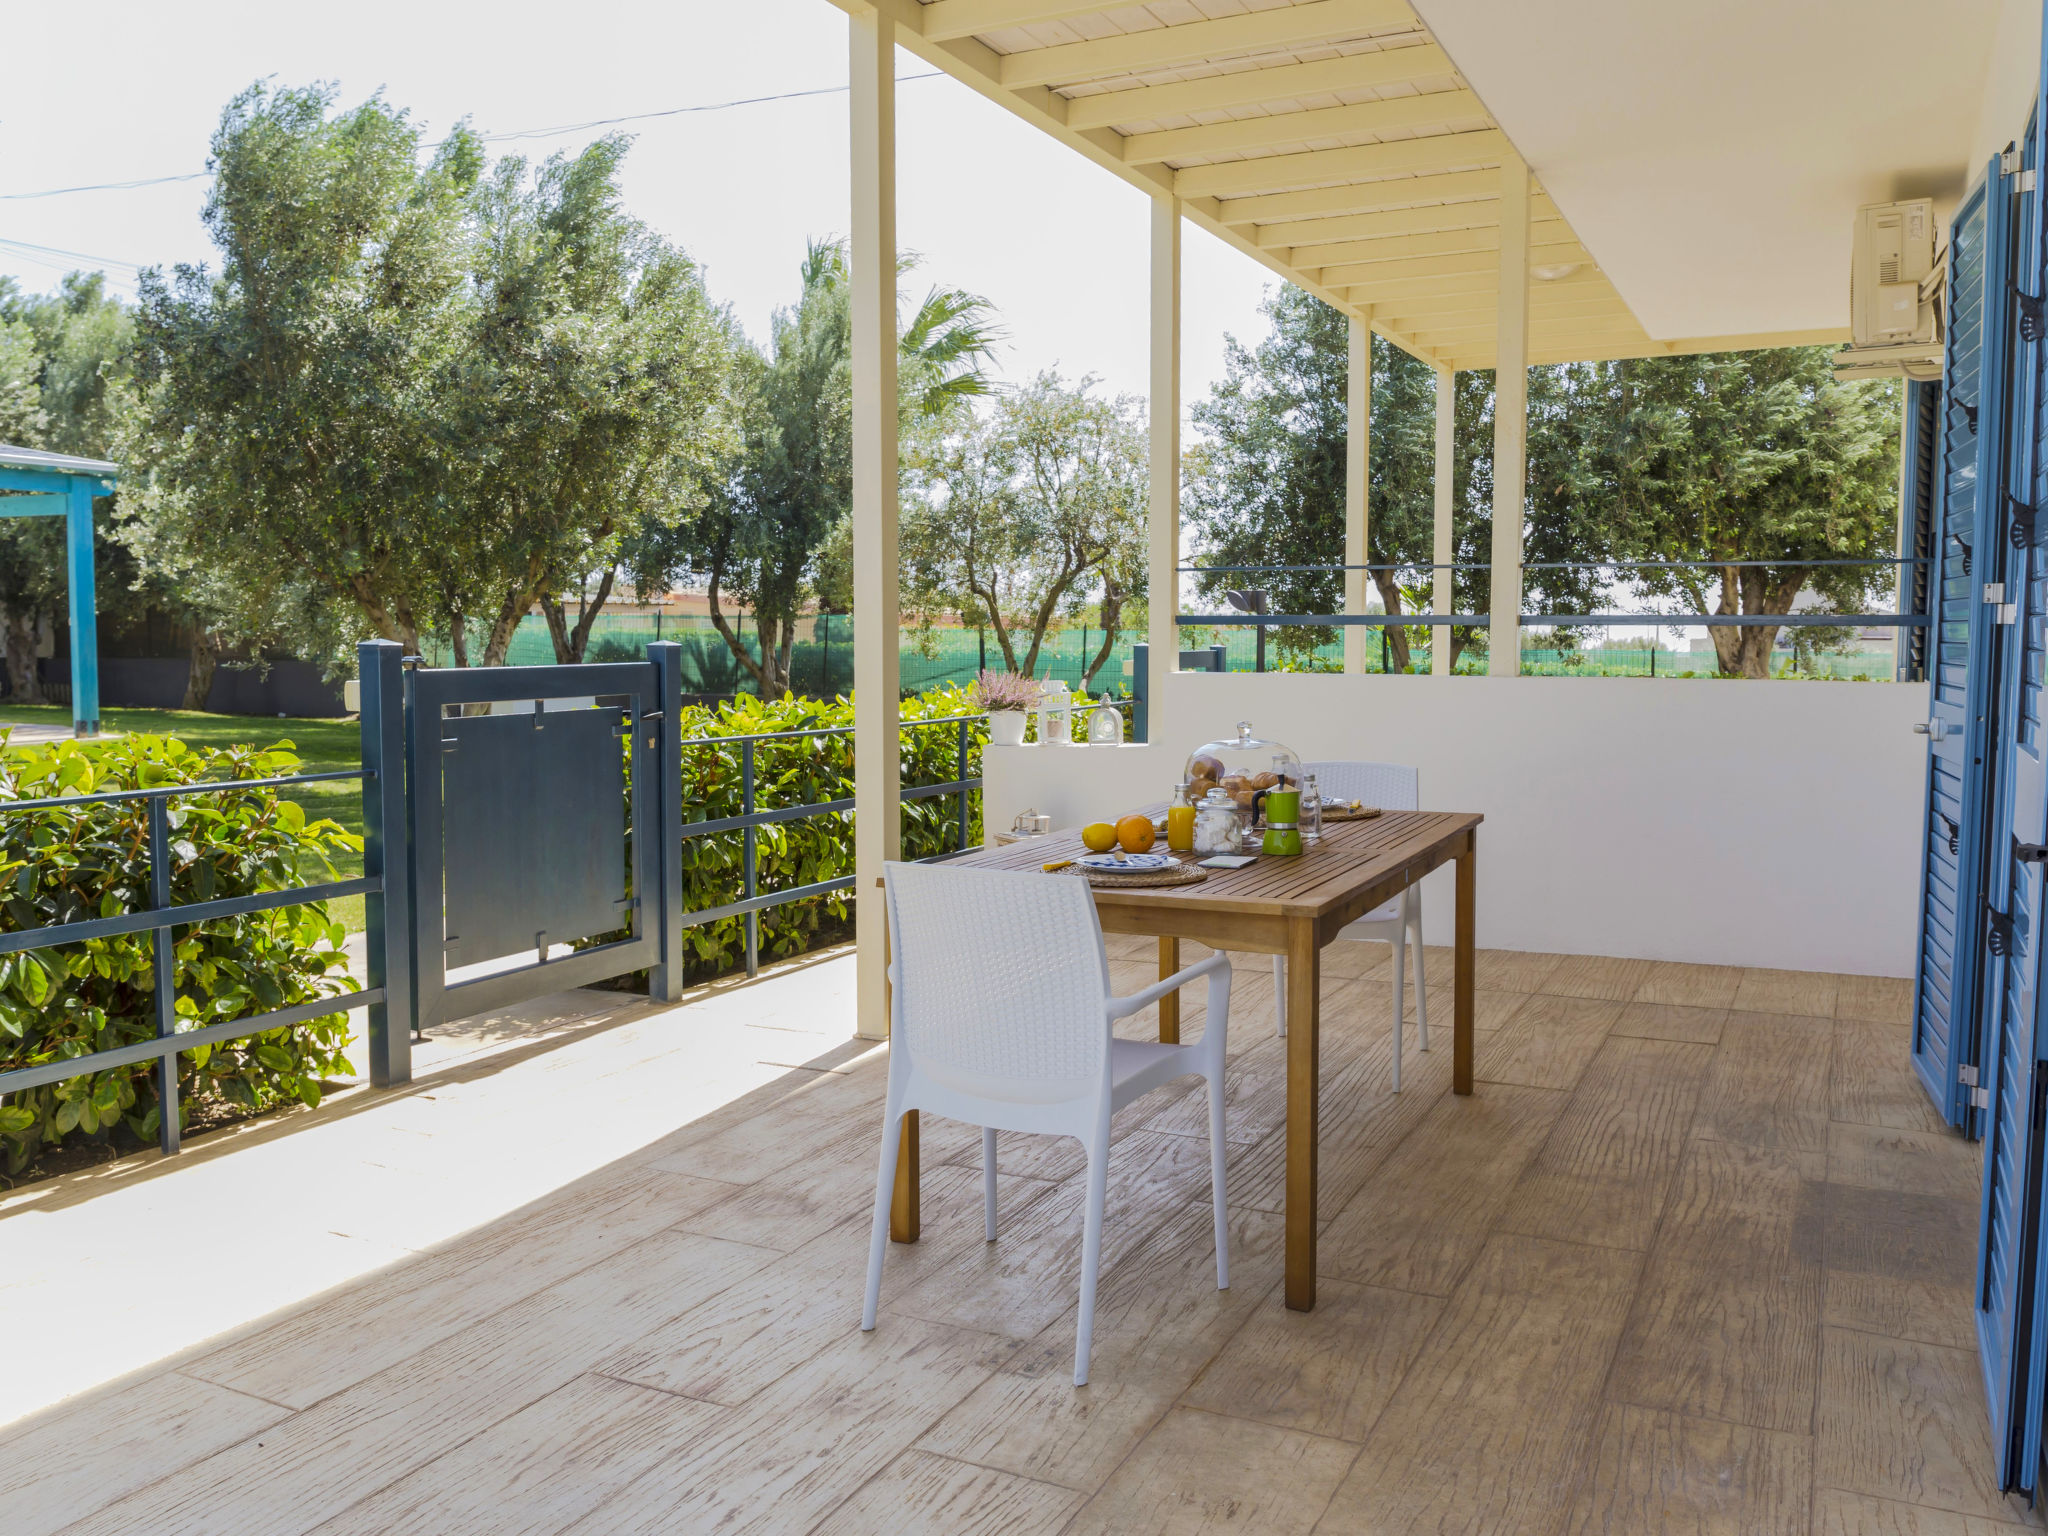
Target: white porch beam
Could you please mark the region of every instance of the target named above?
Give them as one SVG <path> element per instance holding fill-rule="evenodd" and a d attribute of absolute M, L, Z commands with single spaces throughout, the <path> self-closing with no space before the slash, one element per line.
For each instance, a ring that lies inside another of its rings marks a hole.
<path fill-rule="evenodd" d="M 1181 209 L 1170 193 L 1154 194 L 1150 207 L 1148 545 L 1149 740 L 1168 743 L 1178 738 L 1167 728 L 1165 675 L 1177 669 L 1180 643 L 1178 630 L 1180 542 Z"/>
<path fill-rule="evenodd" d="M 1122 152 L 1127 163 L 1138 164 L 1176 161 L 1192 157 L 1237 153 L 1311 141 L 1487 121 L 1486 109 L 1470 91 L 1452 90 L 1323 108 L 1278 112 L 1262 116 L 1128 135 Z"/>
<path fill-rule="evenodd" d="M 1098 13 L 1106 8 L 1106 0 L 937 0 L 923 8 L 921 35 L 935 41 L 958 39 L 1006 28 L 1045 23 Z"/>
<path fill-rule="evenodd" d="M 877 1040 L 888 1035 L 885 910 L 878 887 L 884 863 L 900 856 L 899 736 L 898 449 L 895 175 L 895 24 L 887 16 L 854 12 L 849 17 L 851 192 L 852 551 L 854 612 L 856 905 L 858 910 L 856 993 L 858 1034 Z"/>
<path fill-rule="evenodd" d="M 1498 225 L 1488 224 L 1380 238 L 1346 240 L 1296 245 L 1289 249 L 1289 259 L 1294 265 L 1318 269 L 1337 265 L 1477 253 L 1493 253 L 1499 248 Z M 1537 245 L 1562 244 L 1570 235 L 1569 227 L 1554 218 L 1532 222 L 1532 242 Z"/>
<path fill-rule="evenodd" d="M 1447 568 L 1455 557 L 1454 518 L 1455 428 L 1455 372 L 1441 364 L 1436 369 L 1433 556 L 1432 612 L 1439 615 L 1454 612 L 1454 573 Z M 1431 671 L 1434 676 L 1450 676 L 1452 671 L 1452 637 L 1448 626 L 1437 625 L 1431 629 Z"/>
<path fill-rule="evenodd" d="M 1412 329 L 1458 327 L 1483 322 L 1492 325 L 1497 295 L 1487 292 L 1436 299 L 1415 300 L 1374 310 L 1378 320 Z M 1531 306 L 1532 324 L 1552 320 L 1628 315 L 1629 311 L 1618 294 L 1582 289 L 1555 296 L 1543 294 L 1541 285 L 1532 285 Z"/>
<path fill-rule="evenodd" d="M 1419 23 L 1405 0 L 1315 0 L 1279 10 L 1265 10 L 1003 55 L 999 78 L 1004 87 L 1065 84 L 1230 57 L 1281 51 L 1290 48 L 1419 27 Z"/>
<path fill-rule="evenodd" d="M 1400 176 L 1285 192 L 1256 192 L 1224 198 L 1217 207 L 1217 220 L 1224 225 L 1266 225 L 1399 209 L 1418 204 L 1440 204 L 1459 199 L 1493 198 L 1498 188 L 1497 172 L 1490 169 L 1436 175 Z M 1296 241 L 1290 232 L 1289 238 L 1261 243 L 1291 245 Z"/>
<path fill-rule="evenodd" d="M 1429 44 L 1260 69 L 1240 70 L 1218 76 L 1074 97 L 1067 108 L 1068 126 L 1080 129 L 1152 121 L 1191 113 L 1292 100 L 1346 90 L 1377 89 L 1390 85 L 1455 80 L 1455 67 L 1439 46 Z"/>
<path fill-rule="evenodd" d="M 1185 169 L 1175 173 L 1175 190 L 1179 196 L 1237 197 L 1292 187 L 1315 188 L 1318 183 L 1356 182 L 1405 174 L 1495 165 L 1511 150 L 1503 133 L 1490 129 L 1327 150 L 1277 155 Z"/>
<path fill-rule="evenodd" d="M 1449 299 L 1497 293 L 1498 281 L 1494 272 L 1458 273 L 1411 278 L 1388 282 L 1355 283 L 1333 288 L 1354 305 L 1394 305 L 1401 300 Z M 1546 283 L 1545 289 L 1561 292 L 1575 289 L 1582 295 L 1588 292 L 1612 293 L 1604 274 L 1588 268 L 1573 276 Z"/>
<path fill-rule="evenodd" d="M 1493 517 L 1490 580 L 1489 675 L 1519 675 L 1524 511 L 1526 480 L 1527 386 L 1530 281 L 1528 251 L 1529 173 L 1520 156 L 1510 151 L 1500 169 L 1501 236 L 1497 315 Z"/>
<path fill-rule="evenodd" d="M 1345 484 L 1344 613 L 1362 614 L 1368 611 L 1369 575 L 1361 567 L 1369 561 L 1369 483 L 1371 408 L 1371 328 L 1369 316 L 1353 315 L 1348 323 L 1347 444 Z M 1344 626 L 1344 671 L 1359 674 L 1366 670 L 1368 631 L 1362 626 Z"/>
<path fill-rule="evenodd" d="M 1321 268 L 1322 281 L 1333 288 L 1366 285 L 1381 280 L 1395 281 L 1436 276 L 1467 275 L 1482 276 L 1496 273 L 1500 258 L 1490 250 L 1462 253 L 1328 265 Z M 1576 263 L 1584 267 L 1591 266 L 1591 254 L 1576 241 L 1527 248 L 1530 261 L 1536 263 Z"/>
<path fill-rule="evenodd" d="M 1270 222 L 1256 227 L 1258 243 L 1266 249 L 1280 249 L 1351 242 L 1367 243 L 1395 237 L 1418 237 L 1476 229 L 1496 230 L 1498 225 L 1497 178 L 1491 171 L 1426 178 L 1431 181 L 1464 182 L 1468 179 L 1484 185 L 1486 197 L 1386 209 L 1375 212 L 1353 213 Z M 1544 221 L 1562 218 L 1545 193 L 1532 194 L 1532 220 Z"/>

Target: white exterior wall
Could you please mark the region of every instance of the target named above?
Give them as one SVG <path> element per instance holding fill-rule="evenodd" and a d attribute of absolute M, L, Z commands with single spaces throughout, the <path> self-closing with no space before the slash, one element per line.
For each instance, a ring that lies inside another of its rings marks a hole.
<path fill-rule="evenodd" d="M 986 754 L 986 827 L 1002 829 L 1027 807 L 1050 813 L 1059 828 L 1114 815 L 1168 795 L 1193 747 L 1249 718 L 1259 736 L 1284 742 L 1308 760 L 1346 758 L 1408 762 L 1419 768 L 1423 808 L 1480 811 L 1478 943 L 1485 947 L 1895 976 L 1913 971 L 1925 741 L 1911 732 L 1927 708 L 1923 685 L 1673 680 L 1171 673 L 1158 681 L 1172 694 L 1170 718 L 1188 739 L 1122 748 L 989 748 Z M 1425 929 L 1431 944 L 1451 942 L 1451 874 L 1447 867 L 1425 882 Z"/>

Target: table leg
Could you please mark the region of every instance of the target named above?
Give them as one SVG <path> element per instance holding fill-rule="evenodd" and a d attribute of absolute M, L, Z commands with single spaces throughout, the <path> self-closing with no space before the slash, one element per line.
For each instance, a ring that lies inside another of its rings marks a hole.
<path fill-rule="evenodd" d="M 919 1111 L 911 1110 L 902 1116 L 902 1130 L 891 1209 L 890 1234 L 893 1241 L 900 1243 L 914 1243 L 919 1240 L 921 1228 L 919 1146 Z"/>
<path fill-rule="evenodd" d="M 1461 1096 L 1473 1093 L 1474 1055 L 1475 922 L 1476 894 L 1476 833 L 1469 833 L 1464 850 L 1456 856 L 1456 910 L 1454 964 L 1454 1034 L 1453 1091 Z"/>
<path fill-rule="evenodd" d="M 1319 1023 L 1319 950 L 1314 920 L 1303 919 L 1289 923 L 1287 959 L 1287 1043 L 1285 1239 L 1285 1304 L 1298 1312 L 1314 1309 L 1316 1295 L 1316 1257 L 1318 1213 Z"/>
<path fill-rule="evenodd" d="M 1159 1039 L 1161 1043 L 1177 1044 L 1181 1043 L 1180 994 L 1175 990 L 1159 1000 Z M 1180 942 L 1177 937 L 1161 936 L 1158 941 L 1159 975 L 1162 980 L 1174 974 L 1180 967 Z"/>

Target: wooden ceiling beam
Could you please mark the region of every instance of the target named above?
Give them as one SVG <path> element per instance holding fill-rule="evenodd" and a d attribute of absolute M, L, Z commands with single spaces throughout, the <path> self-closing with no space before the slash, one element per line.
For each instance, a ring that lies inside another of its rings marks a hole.
<path fill-rule="evenodd" d="M 1174 177 L 1175 194 L 1185 197 L 1241 198 L 1288 188 L 1319 189 L 1321 183 L 1347 184 L 1400 175 L 1498 164 L 1508 149 L 1506 136 L 1495 128 L 1484 131 L 1438 135 L 1336 149 L 1276 155 L 1179 170 Z"/>
<path fill-rule="evenodd" d="M 1319 280 L 1331 287 L 1366 288 L 1390 281 L 1458 274 L 1496 275 L 1501 267 L 1498 250 L 1326 266 L 1322 267 Z M 1591 266 L 1591 255 L 1576 241 L 1530 248 L 1531 266 L 1570 263 Z"/>
<path fill-rule="evenodd" d="M 1132 164 L 1163 162 L 1264 149 L 1316 140 L 1426 128 L 1442 129 L 1460 123 L 1489 121 L 1484 106 L 1471 91 L 1451 90 L 1333 107 L 1275 113 L 1261 116 L 1130 135 L 1124 139 L 1124 160 Z"/>
<path fill-rule="evenodd" d="M 932 41 L 946 41 L 992 32 L 1000 29 L 1053 22 L 1099 13 L 1110 7 L 1105 0 L 937 0 L 921 9 L 922 36 Z"/>
<path fill-rule="evenodd" d="M 1417 29 L 1420 24 L 1406 0 L 1313 0 L 1307 3 L 1001 55 L 998 79 L 1002 86 L 1059 85 L 1322 44 L 1384 32 Z"/>
<path fill-rule="evenodd" d="M 1483 225 L 1393 237 L 1288 247 L 1287 258 L 1296 267 L 1319 268 L 1351 262 L 1368 262 L 1471 252 L 1498 251 L 1501 232 L 1496 224 Z M 1572 235 L 1568 226 L 1555 217 L 1531 223 L 1531 239 L 1544 244 L 1559 244 Z"/>
<path fill-rule="evenodd" d="M 1325 284 L 1321 285 L 1343 294 L 1349 304 L 1397 307 L 1401 300 L 1447 298 L 1465 295 L 1498 293 L 1497 272 L 1491 266 L 1486 271 L 1411 278 L 1397 281 L 1347 285 Z M 1543 284 L 1545 288 L 1558 291 L 1574 288 L 1600 287 L 1612 291 L 1603 273 L 1589 266 L 1571 276 Z"/>
<path fill-rule="evenodd" d="M 1264 68 L 1242 69 L 1208 77 L 1068 98 L 1068 126 L 1082 129 L 1152 121 L 1201 112 L 1287 101 L 1345 91 L 1456 79 L 1455 67 L 1441 48 L 1433 43 Z"/>
<path fill-rule="evenodd" d="M 1479 228 L 1498 229 L 1498 199 L 1490 197 L 1316 218 L 1281 220 L 1256 227 L 1257 244 L 1265 248 L 1279 250 L 1344 242 L 1369 242 L 1386 238 Z M 1563 218 L 1546 194 L 1536 193 L 1531 200 L 1532 222 Z M 1498 180 L 1495 172 L 1465 173 Z M 1457 176 L 1426 179 L 1430 181 L 1457 180 Z"/>
<path fill-rule="evenodd" d="M 1375 309 L 1375 315 L 1406 331 L 1462 327 L 1482 321 L 1492 323 L 1496 304 L 1482 295 L 1457 296 L 1440 302 L 1416 301 Z M 1618 294 L 1582 294 L 1569 292 L 1563 295 L 1532 296 L 1531 314 L 1555 318 L 1582 318 L 1631 313 Z"/>

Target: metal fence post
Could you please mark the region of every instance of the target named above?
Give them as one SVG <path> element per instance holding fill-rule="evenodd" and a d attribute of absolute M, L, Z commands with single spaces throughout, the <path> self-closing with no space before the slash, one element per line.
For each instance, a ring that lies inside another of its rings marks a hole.
<path fill-rule="evenodd" d="M 969 720 L 963 716 L 957 723 L 956 782 L 963 782 L 968 779 Z M 957 850 L 964 853 L 968 846 L 969 812 L 971 791 L 964 787 L 957 792 L 958 812 L 958 829 Z"/>
<path fill-rule="evenodd" d="M 1149 643 L 1140 642 L 1132 646 L 1133 736 L 1137 743 L 1149 743 Z"/>
<path fill-rule="evenodd" d="M 743 862 L 744 896 L 750 902 L 758 893 L 757 869 L 758 831 L 756 825 L 750 820 L 743 830 Z M 755 814 L 755 740 L 749 737 L 742 740 L 742 814 L 749 818 Z M 747 974 L 751 978 L 757 976 L 759 967 L 759 915 L 757 910 L 749 908 L 744 917 Z"/>
<path fill-rule="evenodd" d="M 360 726 L 365 876 L 380 879 L 380 888 L 365 894 L 366 988 L 384 988 L 385 1001 L 368 1006 L 368 1057 L 372 1086 L 389 1087 L 411 1079 L 410 1043 L 416 1016 L 418 978 L 413 939 L 413 919 L 405 777 L 405 745 L 403 647 L 386 639 L 359 644 Z"/>
<path fill-rule="evenodd" d="M 659 785 L 654 800 L 654 834 L 658 841 L 658 855 L 651 865 L 658 877 L 656 912 L 660 963 L 650 971 L 650 994 L 656 1001 L 678 1002 L 683 991 L 682 900 L 681 852 L 678 831 L 681 821 L 680 715 L 681 711 L 681 646 L 673 642 L 658 642 L 647 647 L 647 656 L 656 671 L 659 706 Z"/>
<path fill-rule="evenodd" d="M 1211 659 L 1209 670 L 1215 673 L 1222 673 L 1228 671 L 1226 648 L 1224 644 L 1219 642 L 1214 644 L 1210 647 Z"/>
<path fill-rule="evenodd" d="M 176 1034 L 174 928 L 167 924 L 151 929 L 156 1030 L 159 1040 L 167 1040 Z M 152 908 L 162 910 L 171 906 L 168 818 L 167 797 L 153 796 L 147 803 Z M 178 1079 L 178 1051 L 168 1049 L 159 1060 L 159 1148 L 165 1156 L 178 1152 L 181 1138 L 181 1114 Z"/>

